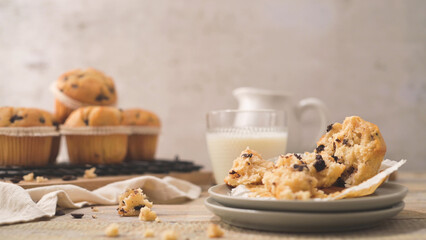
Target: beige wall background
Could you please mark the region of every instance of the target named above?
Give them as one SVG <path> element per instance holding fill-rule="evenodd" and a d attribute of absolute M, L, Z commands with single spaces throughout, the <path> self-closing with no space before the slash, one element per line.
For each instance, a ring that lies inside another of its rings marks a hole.
<path fill-rule="evenodd" d="M 386 0 L 364 1 L 275 1 L 234 0 L 230 1 L 162 0 L 156 1 L 68 0 L 56 1 L 50 0 L 22 1 L 0 0 L 0 105 L 38 107 L 53 110 L 53 97 L 47 88 L 61 73 L 70 69 L 91 66 L 102 70 L 115 79 L 118 90 L 120 108 L 141 107 L 155 111 L 162 118 L 163 128 L 157 155 L 161 158 L 173 158 L 177 153 L 181 158 L 192 160 L 211 170 L 205 143 L 205 115 L 208 110 L 238 107 L 231 93 L 236 87 L 247 86 L 291 92 L 296 100 L 308 97 L 318 97 L 326 103 L 330 111 L 330 122 L 343 121 L 345 116 L 359 115 L 379 126 L 388 146 L 387 158 L 398 160 L 405 157 L 409 161 L 403 169 L 426 171 L 426 1 L 398 1 Z M 315 127 L 313 113 L 304 118 L 308 130 Z"/>

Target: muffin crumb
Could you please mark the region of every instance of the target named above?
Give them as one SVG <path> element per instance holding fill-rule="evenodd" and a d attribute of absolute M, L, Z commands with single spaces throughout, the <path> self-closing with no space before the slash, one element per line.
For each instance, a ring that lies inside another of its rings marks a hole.
<path fill-rule="evenodd" d="M 139 220 L 144 221 L 153 221 L 157 219 L 157 214 L 149 208 L 145 206 L 146 207 L 144 207 L 140 209 Z"/>
<path fill-rule="evenodd" d="M 108 237 L 115 237 L 119 235 L 119 225 L 117 223 L 113 223 L 109 225 L 105 230 L 105 235 Z"/>
<path fill-rule="evenodd" d="M 99 212 L 99 209 L 96 207 L 92 206 L 91 208 L 92 212 Z"/>
<path fill-rule="evenodd" d="M 146 229 L 143 236 L 147 238 L 150 238 L 155 236 L 154 231 L 155 230 L 150 229 Z"/>
<path fill-rule="evenodd" d="M 38 176 L 37 175 L 36 180 L 37 183 L 46 182 L 48 179 L 42 176 Z"/>
<path fill-rule="evenodd" d="M 208 227 L 207 230 L 207 236 L 210 238 L 219 238 L 223 236 L 224 234 L 223 230 L 216 224 L 211 223 Z"/>
<path fill-rule="evenodd" d="M 176 240 L 178 238 L 178 234 L 173 230 L 167 230 L 162 233 L 162 238 L 160 239 L 165 240 Z"/>
<path fill-rule="evenodd" d="M 93 167 L 92 168 L 85 170 L 84 176 L 83 177 L 87 179 L 95 178 L 98 176 L 95 173 L 96 169 L 97 168 Z"/>
<path fill-rule="evenodd" d="M 92 215 L 93 220 L 94 219 L 97 219 L 97 216 L 96 215 Z"/>
<path fill-rule="evenodd" d="M 34 180 L 34 173 L 32 172 L 28 174 L 23 176 L 23 180 L 27 182 L 35 181 Z"/>

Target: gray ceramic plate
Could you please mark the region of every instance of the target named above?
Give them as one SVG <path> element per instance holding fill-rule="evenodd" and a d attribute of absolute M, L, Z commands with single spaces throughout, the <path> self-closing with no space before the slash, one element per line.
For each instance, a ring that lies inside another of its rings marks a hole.
<path fill-rule="evenodd" d="M 365 197 L 328 201 L 321 201 L 309 200 L 305 201 L 295 200 L 284 200 L 264 199 L 250 198 L 234 197 L 230 196 L 231 189 L 226 184 L 222 184 L 211 187 L 208 191 L 210 195 L 214 200 L 223 205 L 228 207 L 249 209 L 268 210 L 290 211 L 301 212 L 338 212 L 361 211 L 386 208 L 401 202 L 407 194 L 408 190 L 405 186 L 393 183 L 385 183 L 376 190 L 374 194 Z"/>
<path fill-rule="evenodd" d="M 327 213 L 286 212 L 257 210 L 234 208 L 226 207 L 216 201 L 210 197 L 205 200 L 205 206 L 212 212 L 221 218 L 222 221 L 228 224 L 244 228 L 272 231 L 293 232 L 330 232 L 354 230 L 372 227 L 384 220 L 392 217 L 398 214 L 404 207 L 404 202 L 400 202 L 388 208 L 369 211 L 349 212 Z"/>

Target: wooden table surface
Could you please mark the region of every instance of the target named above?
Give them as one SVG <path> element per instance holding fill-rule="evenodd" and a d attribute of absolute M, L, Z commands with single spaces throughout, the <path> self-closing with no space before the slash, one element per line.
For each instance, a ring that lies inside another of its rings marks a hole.
<path fill-rule="evenodd" d="M 120 235 L 115 239 L 144 239 L 143 234 L 147 229 L 155 230 L 155 237 L 149 239 L 161 239 L 161 233 L 167 230 L 172 229 L 180 234 L 178 239 L 207 239 L 206 230 L 211 222 L 219 224 L 225 232 L 223 239 L 344 239 L 426 239 L 426 173 L 399 172 L 396 182 L 409 187 L 409 192 L 405 200 L 406 205 L 401 213 L 375 227 L 369 229 L 349 232 L 308 234 L 264 232 L 239 228 L 220 222 L 220 218 L 212 214 L 204 207 L 203 202 L 208 195 L 205 191 L 210 187 L 204 184 L 202 196 L 196 200 L 176 205 L 156 205 L 152 208 L 157 213 L 162 222 L 140 222 L 137 217 L 119 217 L 116 211 L 116 206 L 98 206 L 99 212 L 93 212 L 90 207 L 74 210 L 67 210 L 65 215 L 33 222 L 10 225 L 0 227 L 0 239 L 109 239 L 104 234 L 104 230 L 110 223 L 118 223 L 120 227 Z M 69 213 L 84 213 L 83 219 L 73 219 Z M 93 214 L 97 218 L 92 218 Z"/>

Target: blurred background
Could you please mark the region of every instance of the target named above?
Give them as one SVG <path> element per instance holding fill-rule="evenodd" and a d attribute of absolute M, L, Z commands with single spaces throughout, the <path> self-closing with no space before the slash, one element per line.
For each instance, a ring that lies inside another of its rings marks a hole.
<path fill-rule="evenodd" d="M 0 0 L 0 106 L 37 107 L 53 111 L 54 99 L 47 87 L 64 72 L 76 68 L 94 67 L 114 78 L 117 88 L 120 108 L 139 107 L 154 111 L 161 118 L 163 126 L 156 157 L 171 159 L 176 155 L 203 165 L 207 170 L 211 170 L 205 140 L 205 114 L 212 109 L 237 108 L 237 102 L 232 95 L 232 90 L 243 86 L 284 91 L 293 94 L 295 101 L 308 97 L 318 97 L 328 106 L 330 122 L 342 122 L 346 116 L 357 115 L 378 125 L 385 139 L 388 149 L 386 157 L 394 160 L 409 159 L 403 170 L 426 171 L 426 1 L 419 0 L 397 1 L 384 0 L 368 1 L 281 1 L 233 0 L 229 1 L 169 0 L 146 1 L 80 0 L 30 0 L 24 1 Z M 315 113 L 308 112 L 303 118 L 306 132 L 315 131 Z"/>

